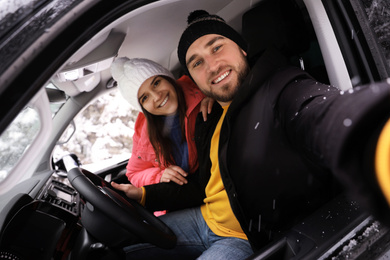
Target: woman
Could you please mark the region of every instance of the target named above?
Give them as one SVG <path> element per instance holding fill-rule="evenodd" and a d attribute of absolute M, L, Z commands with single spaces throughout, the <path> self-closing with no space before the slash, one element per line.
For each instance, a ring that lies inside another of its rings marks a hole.
<path fill-rule="evenodd" d="M 176 81 L 171 72 L 153 61 L 145 59 L 130 59 L 123 57 L 115 60 L 111 68 L 112 77 L 117 81 L 119 90 L 125 99 L 134 107 L 142 111 L 138 116 L 135 125 L 135 132 L 133 139 L 132 155 L 128 162 L 126 175 L 131 183 L 137 187 L 162 182 L 174 182 L 180 185 L 186 184 L 188 174 L 194 173 L 198 167 L 197 154 L 194 139 L 195 120 L 200 110 L 202 99 L 204 110 L 210 109 L 212 104 L 197 87 L 188 76 L 184 76 Z M 206 110 L 203 115 L 207 114 Z"/>

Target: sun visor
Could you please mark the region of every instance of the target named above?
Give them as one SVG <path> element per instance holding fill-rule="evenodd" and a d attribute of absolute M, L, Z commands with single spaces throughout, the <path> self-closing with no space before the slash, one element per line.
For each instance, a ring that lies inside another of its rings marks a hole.
<path fill-rule="evenodd" d="M 69 95 L 73 96 L 78 94 L 81 92 L 90 92 L 100 81 L 100 72 L 109 69 L 113 61 L 117 55 L 119 49 L 125 37 L 124 33 L 110 32 L 109 36 L 107 37 L 105 41 L 78 61 L 68 65 L 59 72 L 53 77 L 53 81 L 57 87 L 63 90 Z"/>

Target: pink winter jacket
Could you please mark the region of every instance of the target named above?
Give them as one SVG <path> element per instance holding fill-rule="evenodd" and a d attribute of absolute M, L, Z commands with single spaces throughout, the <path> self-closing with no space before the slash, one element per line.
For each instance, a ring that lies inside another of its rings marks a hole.
<path fill-rule="evenodd" d="M 128 162 L 126 175 L 129 181 L 135 186 L 139 187 L 160 182 L 161 177 L 165 169 L 164 166 L 158 164 L 154 150 L 149 140 L 147 129 L 147 121 L 143 113 L 139 112 L 134 129 L 132 155 Z M 182 87 L 187 105 L 185 124 L 186 137 L 188 145 L 189 155 L 189 173 L 193 173 L 198 167 L 198 160 L 194 137 L 195 125 L 196 118 L 200 110 L 200 103 L 205 96 L 198 88 L 194 82 L 187 76 L 183 76 L 176 82 Z"/>

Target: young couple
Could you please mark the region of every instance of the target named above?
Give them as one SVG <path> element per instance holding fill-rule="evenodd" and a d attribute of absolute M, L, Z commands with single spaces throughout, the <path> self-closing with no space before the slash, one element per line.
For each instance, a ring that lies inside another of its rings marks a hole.
<path fill-rule="evenodd" d="M 188 132 L 193 133 L 193 125 L 181 123 L 193 120 L 188 115 L 183 117 L 179 103 L 163 117 L 163 125 L 171 123 L 170 117 L 178 116 L 182 133 L 178 141 L 159 126 L 161 134 L 170 139 L 170 152 L 164 155 L 162 139 L 152 142 L 161 166 L 167 168 L 177 166 L 171 174 L 160 171 L 154 181 L 164 183 L 152 184 L 146 181 L 130 184 L 112 184 L 114 188 L 124 191 L 129 197 L 139 201 L 150 210 L 175 210 L 160 217 L 177 236 L 177 246 L 171 250 L 160 249 L 148 244 L 133 245 L 125 248 L 128 259 L 176 259 L 245 259 L 292 225 L 333 197 L 334 175 L 353 193 L 359 191 L 358 200 L 381 220 L 389 219 L 389 192 L 386 187 L 389 174 L 388 152 L 390 131 L 386 131 L 390 112 L 390 87 L 387 83 L 377 88 L 363 87 L 352 93 L 341 95 L 338 89 L 317 82 L 305 72 L 297 68 L 287 66 L 284 57 L 272 49 L 266 50 L 252 67 L 248 66 L 245 40 L 220 17 L 199 10 L 189 15 L 188 25 L 181 37 L 178 47 L 178 56 L 182 67 L 205 95 L 216 101 L 205 121 L 201 115 L 197 119 L 194 136 L 198 154 L 198 173 L 189 175 L 184 160 L 191 161 L 189 148 L 193 139 L 188 137 Z M 167 90 L 158 91 L 164 75 L 157 73 L 141 80 L 136 97 L 150 125 L 152 121 L 147 114 L 152 114 L 161 119 L 157 112 L 168 105 L 174 94 Z M 196 87 L 189 81 L 182 89 L 184 93 Z M 186 98 L 186 112 L 193 102 Z M 128 176 L 131 161 L 140 157 L 133 154 L 128 167 Z M 347 126 L 343 123 L 347 117 L 353 124 Z M 113 74 L 121 89 L 120 79 Z M 149 99 L 153 99 L 152 105 L 146 106 Z M 187 147 L 182 147 L 186 135 Z M 153 130 L 147 132 L 152 140 Z"/>

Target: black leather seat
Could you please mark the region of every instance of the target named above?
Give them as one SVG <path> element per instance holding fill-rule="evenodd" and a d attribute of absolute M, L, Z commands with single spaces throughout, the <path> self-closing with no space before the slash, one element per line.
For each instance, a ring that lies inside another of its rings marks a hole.
<path fill-rule="evenodd" d="M 315 34 L 311 24 L 305 24 L 305 21 L 311 21 L 308 19 L 304 19 L 305 12 L 291 0 L 266 0 L 261 2 L 253 8 L 245 13 L 242 18 L 242 34 L 248 43 L 248 58 L 252 64 L 262 52 L 269 47 L 273 47 L 277 49 L 286 56 L 292 65 L 302 67 L 307 71 L 315 78 L 321 82 L 329 84 L 329 82 L 323 60 Z"/>

